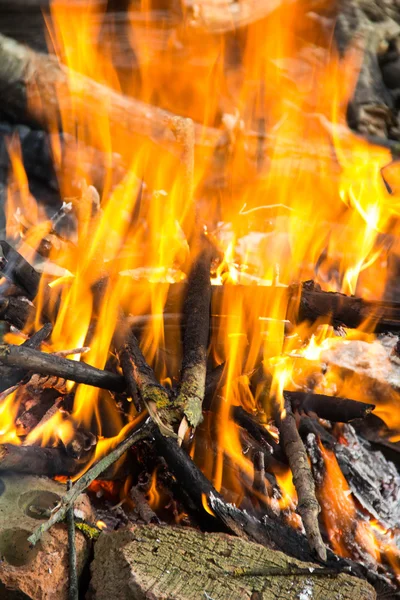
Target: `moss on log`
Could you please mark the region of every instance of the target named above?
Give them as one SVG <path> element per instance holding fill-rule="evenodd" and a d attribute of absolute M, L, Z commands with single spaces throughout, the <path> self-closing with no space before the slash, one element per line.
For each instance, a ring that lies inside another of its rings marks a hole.
<path fill-rule="evenodd" d="M 343 573 L 333 577 L 317 574 L 318 565 L 298 561 L 279 552 L 225 534 L 201 533 L 193 529 L 146 525 L 133 527 L 129 530 L 101 534 L 95 548 L 95 557 L 92 566 L 92 599 L 97 600 L 146 600 L 198 600 L 208 598 L 215 600 L 292 600 L 299 597 L 311 600 L 372 600 L 376 598 L 375 591 L 367 582 Z M 239 575 L 240 569 L 289 573 L 285 575 Z M 306 569 L 307 573 L 302 572 L 290 573 L 300 569 Z"/>

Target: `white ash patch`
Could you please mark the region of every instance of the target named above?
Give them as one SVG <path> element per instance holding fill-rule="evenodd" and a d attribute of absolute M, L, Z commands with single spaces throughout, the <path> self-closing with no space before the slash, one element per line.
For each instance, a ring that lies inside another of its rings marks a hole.
<path fill-rule="evenodd" d="M 301 592 L 299 593 L 298 600 L 311 600 L 313 597 L 313 582 L 311 579 L 307 579 L 305 585 L 305 586 Z"/>
<path fill-rule="evenodd" d="M 400 367 L 397 362 L 393 360 L 394 356 L 393 351 L 399 337 L 391 335 L 380 336 L 380 337 L 372 342 L 356 340 L 347 340 L 333 341 L 328 350 L 324 351 L 321 356 L 322 361 L 326 363 L 335 365 L 342 368 L 357 372 L 357 373 L 388 384 L 395 388 L 400 388 Z"/>

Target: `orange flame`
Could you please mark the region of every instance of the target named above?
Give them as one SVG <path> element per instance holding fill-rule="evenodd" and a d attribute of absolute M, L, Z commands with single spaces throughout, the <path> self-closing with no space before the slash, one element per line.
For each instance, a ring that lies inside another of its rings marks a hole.
<path fill-rule="evenodd" d="M 213 405 L 213 424 L 206 433 L 217 449 L 203 460 L 204 470 L 218 490 L 228 491 L 238 504 L 251 486 L 254 464 L 242 445 L 242 430 L 231 418 L 232 407 L 240 405 L 266 425 L 277 409 L 284 411 L 283 390 L 307 387 L 312 378 L 313 388 L 357 398 L 357 382 L 342 384 L 332 370 L 321 384 L 320 365 L 323 350 L 340 341 L 330 325 L 302 323 L 286 337 L 287 285 L 313 277 L 324 289 L 382 299 L 388 275 L 388 248 L 381 235 L 399 235 L 399 194 L 395 163 L 391 164 L 392 193 L 387 192 L 381 170 L 391 162 L 389 150 L 369 144 L 346 127 L 346 111 L 356 83 L 364 51 L 358 39 L 342 58 L 332 46 L 332 36 L 321 22 L 310 17 L 301 1 L 280 0 L 267 17 L 249 24 L 233 37 L 207 31 L 194 35 L 186 10 L 175 26 L 154 14 L 149 0 L 130 4 L 127 27 L 130 48 L 139 63 L 128 75 L 117 70 L 114 59 L 120 39 L 102 1 L 90 0 L 83 4 L 52 0 L 48 22 L 49 42 L 60 62 L 68 67 L 68 89 L 58 89 L 59 114 L 48 115 L 48 128 L 52 133 L 53 155 L 62 197 L 71 202 L 76 231 L 67 242 L 63 237 L 52 248 L 37 300 L 36 330 L 40 327 L 43 302 L 48 302 L 54 326 L 48 352 L 89 345 L 89 353 L 72 357 L 103 369 L 110 358 L 121 310 L 143 319 L 140 341 L 145 356 L 163 383 L 177 381 L 181 355 L 179 336 L 167 329 L 162 318 L 172 284 L 183 281 L 195 256 L 190 244 L 195 226 L 206 233 L 224 257 L 213 268 L 213 283 L 224 285 L 213 297 L 213 330 L 209 356 L 216 366 L 225 363 L 224 382 Z M 94 431 L 100 439 L 84 470 L 115 446 L 138 420 L 135 411 L 122 417 L 110 395 L 88 386 L 68 384 L 75 397 L 72 415 L 58 413 L 28 435 L 24 443 L 67 444 L 79 426 Z M 125 130 L 109 116 L 113 90 L 191 118 L 197 122 L 193 189 L 197 206 L 196 219 L 181 164 L 181 154 L 176 148 Z M 325 523 L 334 550 L 348 556 L 353 550 L 343 539 L 343 532 L 367 550 L 374 561 L 389 550 L 377 545 L 370 523 L 356 519 L 356 506 L 334 457 L 322 448 L 327 474 L 322 496 Z M 7 197 L 7 233 L 28 260 L 33 260 L 41 241 L 52 232 L 52 224 L 30 195 L 19 140 L 10 141 L 11 177 Z M 11 394 L 1 403 L 2 424 L 0 439 L 20 443 L 14 425 L 20 403 L 18 394 Z M 289 473 L 275 474 L 282 494 L 278 505 L 286 512 L 297 500 Z M 94 112 L 81 76 L 91 77 L 111 91 L 99 99 Z M 150 479 L 149 502 L 154 509 L 160 502 L 156 470 Z M 70 138 L 67 161 L 57 134 L 59 123 Z M 387 423 L 398 396 L 379 407 Z M 373 339 L 368 322 L 353 334 L 358 339 Z M 112 169 L 116 152 L 125 168 L 123 177 Z M 35 83 L 30 82 L 31 104 L 42 99 Z M 181 310 L 183 288 L 177 288 L 176 313 Z M 102 174 L 100 184 L 91 167 L 95 162 Z M 192 454 L 197 461 L 202 448 L 197 442 Z M 203 507 L 210 512 L 206 497 L 202 497 Z M 400 429 L 399 419 L 390 421 Z"/>

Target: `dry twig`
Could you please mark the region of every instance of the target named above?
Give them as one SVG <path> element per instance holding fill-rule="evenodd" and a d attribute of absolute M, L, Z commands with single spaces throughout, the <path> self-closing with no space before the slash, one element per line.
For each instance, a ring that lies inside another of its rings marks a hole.
<path fill-rule="evenodd" d="M 293 481 L 298 497 L 298 511 L 301 517 L 311 550 L 315 553 L 319 560 L 326 561 L 327 555 L 326 547 L 322 539 L 319 527 L 318 518 L 320 507 L 316 498 L 314 481 L 308 461 L 306 450 L 298 432 L 295 419 L 289 402 L 285 402 L 283 414 L 277 414 L 276 420 L 279 424 L 279 428 L 282 442 L 289 464 L 293 477 Z"/>
<path fill-rule="evenodd" d="M 69 600 L 79 600 L 78 576 L 77 571 L 76 551 L 75 534 L 74 503 L 72 503 L 67 512 L 68 545 L 69 573 Z M 67 486 L 67 490 L 70 491 L 72 486 L 71 480 L 68 480 Z"/>
<path fill-rule="evenodd" d="M 36 528 L 28 539 L 33 546 L 40 540 L 44 533 L 50 529 L 55 524 L 63 520 L 69 509 L 77 499 L 80 494 L 84 492 L 91 482 L 98 478 L 100 474 L 122 457 L 129 448 L 137 442 L 150 436 L 149 421 L 146 421 L 140 428 L 133 431 L 108 454 L 101 459 L 82 476 L 77 481 L 73 487 L 67 492 L 53 512 L 50 519 Z"/>

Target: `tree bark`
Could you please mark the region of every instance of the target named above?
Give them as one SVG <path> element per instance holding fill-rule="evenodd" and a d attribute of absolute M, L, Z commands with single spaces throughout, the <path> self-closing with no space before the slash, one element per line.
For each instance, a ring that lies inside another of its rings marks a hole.
<path fill-rule="evenodd" d="M 134 527 L 130 530 L 102 534 L 96 544 L 91 583 L 93 595 L 96 600 L 124 600 L 128 598 L 146 599 L 150 588 L 152 600 L 196 600 L 200 598 L 211 598 L 215 600 L 288 600 L 294 598 L 328 598 L 332 600 L 372 600 L 376 598 L 375 591 L 368 583 L 344 573 L 330 578 L 318 573 L 318 566 L 312 563 L 304 563 L 288 557 L 284 554 L 225 534 L 205 534 L 189 528 L 165 527 L 144 525 Z M 244 573 L 248 570 L 262 571 L 266 574 L 247 577 Z"/>

